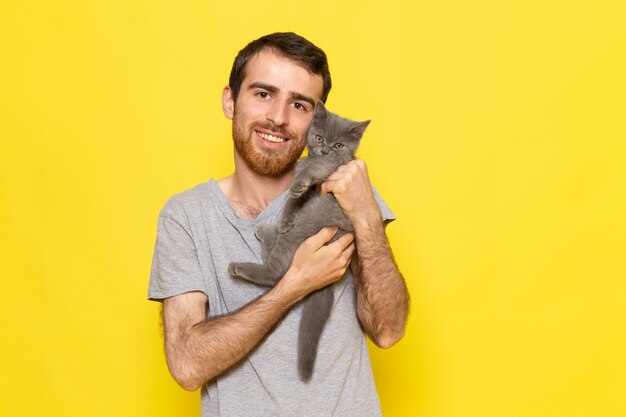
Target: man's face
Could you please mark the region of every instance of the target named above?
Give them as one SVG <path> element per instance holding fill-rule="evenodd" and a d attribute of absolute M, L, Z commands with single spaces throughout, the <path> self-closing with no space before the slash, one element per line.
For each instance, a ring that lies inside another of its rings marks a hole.
<path fill-rule="evenodd" d="M 235 103 L 229 88 L 225 88 L 223 96 L 223 105 L 226 116 L 233 120 L 233 137 L 236 154 L 256 173 L 263 176 L 281 176 L 293 168 L 306 145 L 306 133 L 313 117 L 315 102 L 321 98 L 323 85 L 321 76 L 311 74 L 297 62 L 275 54 L 272 50 L 264 49 L 249 61 L 246 67 L 246 75 Z"/>

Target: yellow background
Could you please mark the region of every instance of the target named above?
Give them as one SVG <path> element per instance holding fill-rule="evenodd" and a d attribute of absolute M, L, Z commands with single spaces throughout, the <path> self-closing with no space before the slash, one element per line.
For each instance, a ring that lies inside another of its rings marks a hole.
<path fill-rule="evenodd" d="M 387 229 L 399 264 L 414 300 L 407 335 L 401 343 L 387 352 L 371 348 L 376 379 L 385 417 L 626 416 L 626 167 L 626 8 L 623 1 L 490 0 L 295 2 L 137 1 L 0 1 L 0 207 L 1 341 L 0 416 L 168 416 L 199 415 L 199 394 L 182 391 L 168 375 L 163 356 L 157 304 L 145 300 L 158 211 L 170 195 L 233 170 L 230 124 L 221 114 L 220 95 L 236 52 L 251 40 L 268 32 L 293 30 L 311 39 L 328 53 L 335 86 L 327 103 L 331 109 L 349 118 L 372 119 L 359 155 L 368 161 L 371 178 L 399 218 Z"/>

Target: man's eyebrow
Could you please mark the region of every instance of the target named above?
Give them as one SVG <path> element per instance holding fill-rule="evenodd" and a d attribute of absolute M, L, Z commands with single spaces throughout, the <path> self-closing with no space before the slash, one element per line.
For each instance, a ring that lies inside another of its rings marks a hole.
<path fill-rule="evenodd" d="M 268 91 L 274 93 L 280 90 L 276 87 L 272 85 L 260 82 L 252 82 L 248 87 L 248 89 L 260 88 Z"/>
<path fill-rule="evenodd" d="M 300 100 L 304 101 L 308 103 L 313 107 L 315 107 L 315 100 L 308 96 L 298 93 L 292 92 L 291 94 L 293 98 L 297 99 L 295 100 Z"/>
<path fill-rule="evenodd" d="M 278 87 L 268 84 L 260 82 L 252 82 L 248 87 L 248 89 L 259 88 L 266 90 L 272 93 L 275 93 L 279 91 Z M 304 101 L 308 103 L 314 108 L 316 103 L 314 99 L 306 95 L 300 93 L 294 92 L 290 92 L 292 98 Z"/>

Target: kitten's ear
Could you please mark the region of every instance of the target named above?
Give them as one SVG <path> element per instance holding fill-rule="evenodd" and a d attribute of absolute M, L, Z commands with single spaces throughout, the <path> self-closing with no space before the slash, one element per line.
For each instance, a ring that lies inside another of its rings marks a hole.
<path fill-rule="evenodd" d="M 359 135 L 361 137 L 368 126 L 372 120 L 368 120 L 363 122 L 359 122 L 350 130 L 354 133 Z"/>
<path fill-rule="evenodd" d="M 325 120 L 327 117 L 328 112 L 325 107 L 324 103 L 321 101 L 317 101 L 315 107 L 314 113 L 314 117 L 321 120 Z"/>

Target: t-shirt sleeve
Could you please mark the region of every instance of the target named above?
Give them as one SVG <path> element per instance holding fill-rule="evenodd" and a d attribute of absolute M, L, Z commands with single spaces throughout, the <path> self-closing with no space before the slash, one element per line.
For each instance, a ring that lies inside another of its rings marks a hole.
<path fill-rule="evenodd" d="M 157 236 L 153 256 L 148 295 L 148 299 L 160 301 L 169 297 L 192 291 L 201 291 L 207 294 L 206 285 L 203 278 L 195 246 L 190 229 L 188 219 L 182 206 L 171 198 L 163 208 L 158 216 Z"/>
<path fill-rule="evenodd" d="M 381 211 L 382 216 L 383 220 L 385 226 L 397 218 L 382 198 L 373 184 L 372 188 L 374 195 L 375 199 Z"/>

